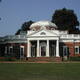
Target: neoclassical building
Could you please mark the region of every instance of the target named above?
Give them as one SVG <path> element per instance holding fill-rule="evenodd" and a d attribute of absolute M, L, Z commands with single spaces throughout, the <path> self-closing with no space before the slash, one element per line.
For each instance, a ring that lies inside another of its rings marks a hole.
<path fill-rule="evenodd" d="M 49 21 L 39 21 L 34 23 L 30 26 L 30 30 L 27 33 L 23 32 L 22 32 L 18 35 L 10 35 L 2 37 L 0 37 L 0 56 L 9 55 L 11 55 L 17 58 L 28 58 L 26 59 L 33 58 L 37 58 L 37 59 L 42 57 L 42 58 L 46 59 L 44 58 L 52 58 L 50 57 L 57 58 L 65 57 L 74 56 L 80 56 L 80 35 L 76 34 L 68 34 L 68 31 L 60 31 L 57 29 L 57 25 L 56 25 L 53 23 Z"/>

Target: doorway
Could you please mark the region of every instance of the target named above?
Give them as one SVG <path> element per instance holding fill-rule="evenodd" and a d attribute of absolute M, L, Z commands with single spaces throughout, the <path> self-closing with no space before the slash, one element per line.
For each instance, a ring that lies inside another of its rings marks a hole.
<path fill-rule="evenodd" d="M 40 50 L 41 56 L 46 56 L 46 45 L 47 47 L 46 41 L 40 41 Z"/>
<path fill-rule="evenodd" d="M 51 57 L 55 56 L 56 54 L 56 41 L 54 40 L 50 40 L 49 43 L 49 53 Z"/>
<path fill-rule="evenodd" d="M 37 46 L 35 45 L 37 45 L 37 41 L 31 41 L 31 57 L 36 57 L 37 55 L 36 54 L 37 50 Z"/>

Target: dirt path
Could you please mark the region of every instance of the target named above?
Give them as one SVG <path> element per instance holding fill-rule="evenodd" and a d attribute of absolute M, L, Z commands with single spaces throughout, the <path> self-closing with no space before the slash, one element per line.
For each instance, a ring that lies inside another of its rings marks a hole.
<path fill-rule="evenodd" d="M 41 61 L 32 62 L 24 61 L 0 61 L 0 63 L 80 63 L 80 61 L 72 61 L 60 62 L 53 62 Z"/>

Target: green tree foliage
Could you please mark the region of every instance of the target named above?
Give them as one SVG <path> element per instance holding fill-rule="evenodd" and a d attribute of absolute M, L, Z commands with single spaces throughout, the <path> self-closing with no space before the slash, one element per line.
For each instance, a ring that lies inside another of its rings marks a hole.
<path fill-rule="evenodd" d="M 57 25 L 59 30 L 68 30 L 70 34 L 71 33 L 75 33 L 74 32 L 76 29 L 77 31 L 76 26 L 79 26 L 79 20 L 78 22 L 77 17 L 73 10 L 68 9 L 64 8 L 62 9 L 56 10 L 52 17 L 52 22 L 56 24 Z"/>
<path fill-rule="evenodd" d="M 31 21 L 25 22 L 23 23 L 21 27 L 21 30 L 24 31 L 30 30 L 29 26 L 30 28 L 30 25 L 34 22 L 30 20 Z"/>
<path fill-rule="evenodd" d="M 21 29 L 17 30 L 18 31 L 14 34 L 16 35 L 20 34 L 21 31 L 24 31 L 26 32 L 31 29 L 29 28 L 32 23 L 34 23 L 34 22 L 30 20 L 31 21 L 24 22 L 21 27 Z"/>
<path fill-rule="evenodd" d="M 18 29 L 16 33 L 14 34 L 16 35 L 20 34 L 21 29 Z"/>

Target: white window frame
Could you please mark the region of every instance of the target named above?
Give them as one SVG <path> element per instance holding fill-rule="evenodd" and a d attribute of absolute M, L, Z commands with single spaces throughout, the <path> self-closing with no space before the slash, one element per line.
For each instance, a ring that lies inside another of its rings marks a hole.
<path fill-rule="evenodd" d="M 75 52 L 75 54 L 79 54 L 79 50 L 79 46 L 75 46 L 75 50 L 74 48 Z M 78 51 L 76 51 L 76 47 L 78 50 Z"/>

